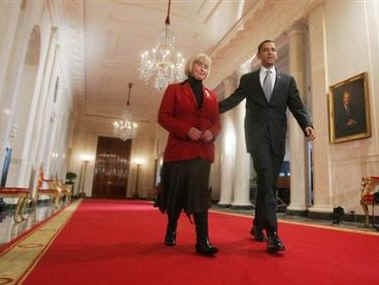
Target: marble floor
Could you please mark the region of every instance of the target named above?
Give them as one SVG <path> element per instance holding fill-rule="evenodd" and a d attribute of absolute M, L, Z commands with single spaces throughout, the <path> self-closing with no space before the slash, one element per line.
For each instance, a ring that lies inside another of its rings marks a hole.
<path fill-rule="evenodd" d="M 338 228 L 361 231 L 372 232 L 378 233 L 378 230 L 377 230 L 371 226 L 367 227 L 362 223 L 357 222 L 343 221 L 339 224 L 332 224 L 332 220 L 322 219 L 316 219 L 300 216 L 288 215 L 284 212 L 278 212 L 277 215 L 279 219 L 285 221 L 289 221 L 322 226 L 332 227 L 338 229 Z M 242 209 L 237 209 L 221 207 L 214 205 L 212 209 L 225 212 L 242 214 L 245 215 L 252 215 L 253 210 L 249 209 L 248 210 Z M 377 218 L 377 223 L 379 220 L 379 218 Z"/>
<path fill-rule="evenodd" d="M 60 210 L 60 208 L 56 209 L 52 203 L 48 203 L 46 204 L 38 205 L 35 210 L 27 209 L 25 215 L 25 220 L 19 223 L 16 223 L 13 218 L 14 209 L 7 209 L 0 211 L 0 248 L 18 237 L 30 229 L 35 225 L 45 220 L 54 214 L 55 212 Z M 319 220 L 284 214 L 286 213 L 278 213 L 278 217 L 283 220 L 323 226 L 328 226 L 338 228 L 344 228 L 352 230 L 372 232 L 377 232 L 377 230 L 371 227 L 367 228 L 361 223 L 345 222 L 345 221 L 337 225 L 332 224 L 332 221 L 328 220 Z M 224 212 L 241 214 L 246 215 L 252 215 L 253 210 L 248 210 L 228 208 L 221 207 L 214 205 L 211 210 Z M 64 207 L 64 204 L 59 207 Z"/>
<path fill-rule="evenodd" d="M 44 221 L 51 216 L 57 211 L 60 210 L 55 208 L 53 204 L 47 203 L 48 204 L 38 205 L 35 209 L 27 208 L 24 214 L 24 219 L 22 222 L 16 223 L 14 219 L 14 213 L 15 209 L 11 209 L 7 208 L 0 211 L 0 248 L 13 240 L 32 228 L 34 226 L 39 223 Z"/>

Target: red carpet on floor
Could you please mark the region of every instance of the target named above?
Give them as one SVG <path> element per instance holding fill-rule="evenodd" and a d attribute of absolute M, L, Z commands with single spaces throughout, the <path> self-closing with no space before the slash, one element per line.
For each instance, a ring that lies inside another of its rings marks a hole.
<path fill-rule="evenodd" d="M 212 242 L 219 247 L 220 253 L 214 258 L 198 256 L 194 250 L 194 227 L 183 214 L 178 227 L 177 247 L 165 247 L 162 242 L 165 230 L 166 217 L 149 203 L 137 201 L 84 200 L 71 219 L 25 280 L 24 284 L 171 284 L 179 285 L 196 284 L 269 284 L 318 284 L 379 284 L 379 236 L 324 229 L 292 224 L 280 223 L 280 234 L 288 249 L 281 255 L 270 255 L 265 250 L 265 244 L 254 242 L 248 234 L 252 220 L 248 218 L 214 213 L 210 214 L 210 233 Z"/>

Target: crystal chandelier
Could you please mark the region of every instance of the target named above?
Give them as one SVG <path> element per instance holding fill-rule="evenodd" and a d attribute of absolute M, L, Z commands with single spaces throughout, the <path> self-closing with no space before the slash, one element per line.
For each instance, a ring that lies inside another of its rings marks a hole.
<path fill-rule="evenodd" d="M 170 27 L 170 14 L 171 0 L 169 0 L 167 16 L 164 29 L 158 40 L 156 46 L 149 51 L 145 51 L 141 55 L 139 70 L 141 79 L 145 81 L 146 84 L 152 84 L 157 89 L 162 90 L 166 88 L 168 84 L 178 81 L 181 81 L 185 79 L 184 68 L 185 60 L 181 54 L 182 53 L 176 52 L 175 45 L 175 37 Z"/>
<path fill-rule="evenodd" d="M 131 114 L 130 110 L 126 110 L 124 114 L 123 115 L 123 119 L 114 121 L 113 124 L 113 131 L 115 136 L 119 137 L 122 141 L 126 141 L 126 140 L 135 138 L 137 132 L 138 124 L 132 121 L 131 118 Z M 131 89 L 133 85 L 133 83 L 129 83 L 128 86 L 129 87 L 128 98 L 126 105 L 127 107 L 130 106 L 130 99 Z"/>
<path fill-rule="evenodd" d="M 113 123 L 114 130 L 114 134 L 122 140 L 124 141 L 135 138 L 138 125 L 134 122 L 126 120 L 118 120 Z"/>

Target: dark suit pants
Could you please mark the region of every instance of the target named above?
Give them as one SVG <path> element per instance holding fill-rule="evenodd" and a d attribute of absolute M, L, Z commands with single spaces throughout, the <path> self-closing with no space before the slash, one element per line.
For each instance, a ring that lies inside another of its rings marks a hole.
<path fill-rule="evenodd" d="M 277 231 L 277 223 L 276 210 L 277 206 L 276 195 L 276 183 L 283 159 L 283 155 L 274 154 L 271 144 L 268 142 L 264 142 L 259 145 L 256 152 L 252 153 L 252 157 L 254 162 L 254 167 L 257 174 L 257 181 L 258 187 L 257 192 L 254 224 L 258 230 L 266 229 L 266 233 L 270 235 Z"/>

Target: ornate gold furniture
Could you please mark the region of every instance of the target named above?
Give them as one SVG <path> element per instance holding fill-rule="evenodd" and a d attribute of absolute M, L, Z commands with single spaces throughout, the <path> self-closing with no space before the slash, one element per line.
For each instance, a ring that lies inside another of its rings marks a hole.
<path fill-rule="evenodd" d="M 368 226 L 369 224 L 369 211 L 368 206 L 372 206 L 374 211 L 375 202 L 374 195 L 375 189 L 379 184 L 379 177 L 375 176 L 363 176 L 361 179 L 361 188 L 360 203 L 362 207 L 365 214 L 365 225 Z"/>
<path fill-rule="evenodd" d="M 17 224 L 18 223 L 22 221 L 25 220 L 24 213 L 25 206 L 31 194 L 28 188 L 20 187 L 1 187 L 0 190 L 0 197 L 5 198 L 15 198 L 17 199 L 16 210 L 14 214 L 14 220 Z"/>
<path fill-rule="evenodd" d="M 60 188 L 59 190 L 57 186 L 56 188 L 56 184 L 55 180 L 49 179 L 45 179 L 44 177 L 43 168 L 41 167 L 39 172 L 37 186 L 37 191 L 38 195 L 46 195 L 50 197 L 53 201 L 56 208 L 60 207 L 59 206 L 59 201 L 63 194 Z M 43 188 L 43 184 L 45 181 L 48 185 L 48 188 Z"/>

